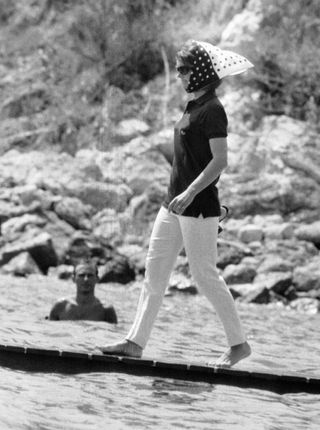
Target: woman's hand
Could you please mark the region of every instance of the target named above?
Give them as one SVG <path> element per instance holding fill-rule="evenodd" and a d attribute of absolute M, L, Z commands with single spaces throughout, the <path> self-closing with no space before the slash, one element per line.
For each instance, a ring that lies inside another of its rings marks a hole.
<path fill-rule="evenodd" d="M 193 200 L 195 196 L 194 192 L 192 192 L 189 188 L 177 196 L 169 203 L 168 208 L 169 212 L 172 212 L 176 214 L 181 215 L 191 203 Z"/>

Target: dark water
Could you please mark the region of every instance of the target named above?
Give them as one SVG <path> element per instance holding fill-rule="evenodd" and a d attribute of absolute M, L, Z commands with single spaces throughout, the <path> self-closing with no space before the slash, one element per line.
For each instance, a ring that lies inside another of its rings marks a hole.
<path fill-rule="evenodd" d="M 172 380 L 112 373 L 96 373 L 71 375 L 32 373 L 0 368 L 0 429 L 46 430 L 111 429 L 184 429 L 203 430 L 250 429 L 257 430 L 320 429 L 320 396 L 303 393 L 280 395 L 267 391 Z M 52 322 L 44 319 L 56 299 L 74 294 L 74 285 L 70 282 L 57 281 L 53 278 L 31 277 L 26 280 L 0 276 L 1 300 L 1 316 L 0 343 L 67 349 L 95 350 L 96 345 L 120 339 L 127 331 L 133 319 L 139 292 L 138 286 L 97 285 L 97 295 L 105 303 L 113 303 L 118 312 L 119 324 L 115 326 L 104 323 L 83 322 Z M 320 315 L 311 315 L 299 313 L 281 307 L 238 304 L 239 311 L 247 331 L 249 340 L 253 348 L 252 356 L 238 365 L 238 369 L 299 372 L 320 376 Z M 150 341 L 144 355 L 160 359 L 176 359 L 206 362 L 219 355 L 225 347 L 224 336 L 220 325 L 205 298 L 198 296 L 177 295 L 165 298 Z"/>

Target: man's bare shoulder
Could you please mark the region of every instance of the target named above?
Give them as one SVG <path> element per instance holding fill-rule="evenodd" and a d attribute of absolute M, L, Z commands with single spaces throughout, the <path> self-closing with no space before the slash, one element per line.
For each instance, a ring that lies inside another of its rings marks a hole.
<path fill-rule="evenodd" d="M 59 320 L 62 312 L 65 310 L 68 305 L 73 304 L 74 304 L 74 300 L 73 300 L 69 298 L 61 298 L 54 304 L 50 312 L 49 316 L 49 320 Z"/>

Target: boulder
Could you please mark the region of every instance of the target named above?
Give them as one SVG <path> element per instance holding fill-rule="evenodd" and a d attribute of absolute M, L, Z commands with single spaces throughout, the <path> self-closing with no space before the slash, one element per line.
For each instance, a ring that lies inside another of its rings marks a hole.
<path fill-rule="evenodd" d="M 42 273 L 34 260 L 28 252 L 23 252 L 17 255 L 11 259 L 8 263 L 1 267 L 1 271 L 7 274 L 11 274 L 15 276 L 26 276 L 32 274 L 40 274 Z"/>
<path fill-rule="evenodd" d="M 292 239 L 294 234 L 294 225 L 291 223 L 282 223 L 284 224 L 276 225 L 270 225 L 264 228 L 263 231 L 265 239 Z"/>
<path fill-rule="evenodd" d="M 150 221 L 154 221 L 159 210 L 165 198 L 167 191 L 167 187 L 159 184 L 154 183 L 146 187 L 144 193 L 140 195 L 135 197 L 130 201 L 129 210 L 131 212 L 132 220 L 132 226 L 137 228 L 137 231 L 132 233 L 139 234 L 140 227 L 144 228 Z"/>
<path fill-rule="evenodd" d="M 22 185 L 14 187 L 11 191 L 11 199 L 28 208 L 34 206 L 38 204 L 42 211 L 51 210 L 56 202 L 60 200 L 61 196 L 54 195 L 49 191 L 38 188 L 34 185 Z"/>
<path fill-rule="evenodd" d="M 150 127 L 144 121 L 134 118 L 130 118 L 132 119 L 127 119 L 120 121 L 115 129 L 114 137 L 116 141 L 121 142 L 128 142 L 133 139 L 140 135 L 144 135 L 150 133 Z"/>
<path fill-rule="evenodd" d="M 38 226 L 39 230 L 45 226 L 47 222 L 45 218 L 39 215 L 33 214 L 25 214 L 18 217 L 13 217 L 1 224 L 1 232 L 5 240 L 9 242 L 19 238 L 20 235 L 25 231 L 29 229 L 33 229 L 33 228 Z"/>
<path fill-rule="evenodd" d="M 170 166 L 165 158 L 152 144 L 149 139 L 140 137 L 133 140 L 121 147 L 113 150 L 100 156 L 97 162 L 103 174 L 106 181 L 111 182 L 118 181 L 127 185 L 132 191 L 134 195 L 138 195 L 143 194 L 150 185 L 154 184 L 160 187 L 167 187 L 169 182 L 170 174 Z"/>
<path fill-rule="evenodd" d="M 73 197 L 77 197 L 85 204 L 89 204 L 97 211 L 101 210 L 106 207 L 110 207 L 120 211 L 125 209 L 132 193 L 124 180 L 120 183 L 105 183 L 98 165 L 92 161 L 92 158 L 86 159 L 80 156 L 75 158 L 65 153 L 44 153 L 37 151 L 32 151 L 22 154 L 17 151 L 11 150 L 6 153 L 0 160 L 0 186 L 17 185 L 26 185 L 47 191 L 54 195 Z M 121 166 L 117 167 L 122 171 Z M 104 167 L 108 170 L 108 166 Z"/>
<path fill-rule="evenodd" d="M 245 243 L 248 243 L 258 241 L 262 241 L 263 237 L 263 231 L 260 227 L 253 224 L 249 224 L 240 228 L 238 235 L 240 240 Z"/>
<path fill-rule="evenodd" d="M 119 215 L 114 209 L 107 208 L 100 211 L 93 216 L 91 220 L 92 226 L 92 231 L 94 236 L 101 241 L 108 243 L 114 247 L 122 241 L 123 233 Z"/>
<path fill-rule="evenodd" d="M 241 298 L 241 301 L 248 303 L 266 304 L 270 302 L 271 295 L 270 294 L 270 290 L 263 285 L 260 284 L 256 285 L 252 285 L 251 291 Z"/>
<path fill-rule="evenodd" d="M 82 201 L 75 197 L 64 197 L 54 204 L 54 210 L 60 218 L 68 223 L 76 229 L 85 229 L 90 230 L 91 228 L 90 218 L 93 212 L 93 208 L 89 205 L 84 204 Z"/>
<path fill-rule="evenodd" d="M 251 267 L 241 263 L 237 265 L 231 264 L 226 267 L 223 272 L 223 276 L 227 284 L 234 284 L 249 283 L 255 278 L 256 274 L 256 270 L 252 267 Z"/>
<path fill-rule="evenodd" d="M 244 296 L 246 296 L 254 291 L 256 287 L 252 284 L 254 283 L 248 283 L 244 284 L 236 284 L 228 285 L 228 287 L 230 291 L 234 298 L 240 298 L 240 299 Z"/>
<path fill-rule="evenodd" d="M 259 273 L 278 272 L 289 272 L 293 270 L 294 266 L 294 264 L 290 261 L 283 258 L 276 254 L 267 254 L 259 265 L 257 269 L 258 274 Z"/>
<path fill-rule="evenodd" d="M 230 265 L 235 265 L 241 262 L 241 261 L 244 256 L 245 255 L 243 251 L 238 248 L 232 247 L 221 247 L 219 246 L 218 250 L 218 254 L 217 267 L 221 269 L 223 269 Z"/>
<path fill-rule="evenodd" d="M 45 212 L 45 216 L 47 220 L 47 223 L 44 229 L 52 238 L 52 242 L 58 258 L 58 262 L 61 263 L 64 261 L 69 245 L 71 238 L 74 234 L 75 230 L 72 226 L 58 217 L 56 213 L 52 211 Z"/>
<path fill-rule="evenodd" d="M 267 273 L 261 273 L 256 276 L 254 280 L 254 284 L 266 288 L 271 291 L 277 294 L 284 295 L 287 290 L 292 284 L 293 281 L 292 272 L 269 272 Z"/>
<path fill-rule="evenodd" d="M 194 295 L 199 293 L 194 281 L 180 273 L 174 273 L 171 277 L 167 291 L 170 293 L 176 292 L 180 292 Z"/>
<path fill-rule="evenodd" d="M 99 268 L 99 282 L 104 283 L 112 282 L 116 283 L 127 284 L 135 279 L 135 271 L 132 265 L 128 259 L 124 256 L 117 254 L 110 260 L 105 264 Z"/>
<path fill-rule="evenodd" d="M 296 267 L 293 272 L 293 284 L 297 291 L 303 291 L 307 292 L 313 290 L 320 291 L 320 257 L 318 256 L 313 258 L 306 264 L 304 266 Z"/>
<path fill-rule="evenodd" d="M 6 221 L 14 217 L 18 217 L 27 214 L 31 213 L 38 212 L 41 207 L 40 206 L 39 202 L 33 202 L 31 205 L 27 206 L 22 205 L 13 201 L 0 200 L 0 225 Z"/>
<path fill-rule="evenodd" d="M 319 252 L 315 246 L 310 242 L 299 241 L 293 239 L 289 240 L 269 240 L 264 243 L 263 254 L 266 255 L 276 255 L 280 259 L 293 263 L 294 267 L 303 266 L 307 260 L 309 260 L 318 255 Z"/>
<path fill-rule="evenodd" d="M 125 244 L 117 247 L 117 252 L 118 252 L 128 258 L 128 259 L 134 267 L 136 274 L 141 275 L 143 275 L 145 271 L 145 264 L 147 252 L 147 250 L 140 245 L 136 244 Z"/>
<path fill-rule="evenodd" d="M 284 115 L 276 116 L 270 116 L 264 117 L 254 132 L 240 135 L 230 142 L 230 151 L 234 154 L 230 159 L 228 171 L 220 178 L 220 195 L 221 201 L 232 201 L 232 211 L 234 216 L 239 217 L 250 214 L 255 215 L 263 213 L 268 214 L 274 213 L 286 215 L 303 211 L 313 211 L 319 214 L 320 176 L 317 172 L 317 167 L 320 162 L 320 152 L 319 147 L 316 143 L 318 139 L 317 133 L 310 128 L 307 122 L 294 119 Z M 234 141 L 239 150 L 233 150 L 232 145 Z M 264 161 L 257 164 L 257 159 Z"/>
<path fill-rule="evenodd" d="M 297 228 L 294 233 L 296 238 L 300 240 L 302 240 L 309 241 L 313 243 L 319 248 L 320 248 L 320 221 L 316 221 L 307 225 L 302 225 Z"/>
<path fill-rule="evenodd" d="M 107 260 L 111 260 L 113 257 L 114 251 L 113 249 L 104 247 L 93 235 L 87 232 L 81 231 L 76 231 L 72 236 L 69 241 L 68 249 L 67 249 L 64 260 L 61 262 L 64 264 L 75 266 L 83 259 L 93 259 L 99 264 L 105 264 Z"/>
<path fill-rule="evenodd" d="M 69 184 L 67 194 L 75 196 L 83 202 L 84 204 L 92 206 L 96 211 L 100 211 L 106 208 L 111 208 L 120 212 L 125 209 L 132 194 L 130 189 L 126 184 L 117 185 L 94 181 L 89 182 L 75 181 Z"/>
<path fill-rule="evenodd" d="M 9 262 L 14 257 L 24 252 L 28 252 L 36 263 L 42 272 L 46 274 L 50 266 L 56 266 L 58 262 L 58 258 L 52 242 L 52 238 L 47 232 L 40 233 L 37 231 L 30 230 L 20 237 L 18 241 L 7 244 L 1 249 L 0 256 L 0 264 L 3 265 Z"/>

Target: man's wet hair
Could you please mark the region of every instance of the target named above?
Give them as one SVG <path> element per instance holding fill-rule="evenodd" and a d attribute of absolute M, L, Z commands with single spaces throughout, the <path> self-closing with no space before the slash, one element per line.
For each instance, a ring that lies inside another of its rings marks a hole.
<path fill-rule="evenodd" d="M 96 262 L 95 261 L 88 258 L 87 258 L 79 260 L 74 266 L 73 269 L 73 276 L 77 275 L 76 274 L 76 271 L 78 267 L 84 265 L 86 266 L 90 266 L 94 268 L 96 276 L 98 276 L 98 267 Z"/>

